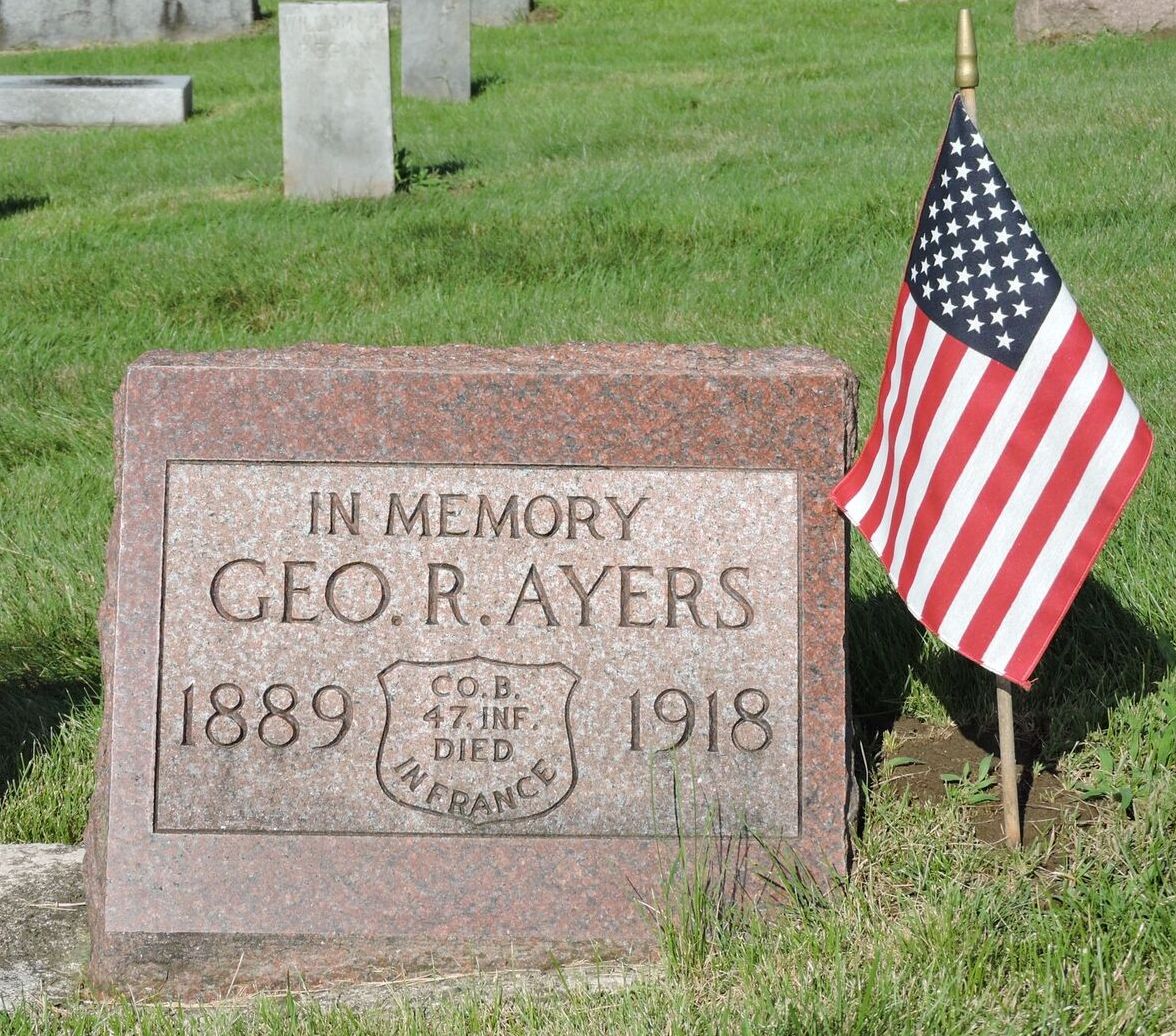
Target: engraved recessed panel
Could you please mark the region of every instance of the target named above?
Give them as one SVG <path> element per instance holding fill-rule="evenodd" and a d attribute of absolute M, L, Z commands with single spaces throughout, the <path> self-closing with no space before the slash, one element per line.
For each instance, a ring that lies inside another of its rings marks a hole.
<path fill-rule="evenodd" d="M 299 832 L 648 836 L 700 830 L 721 809 L 725 828 L 739 819 L 767 836 L 795 837 L 798 831 L 798 509 L 796 476 L 792 472 L 173 461 L 168 465 L 155 790 L 156 831 Z"/>

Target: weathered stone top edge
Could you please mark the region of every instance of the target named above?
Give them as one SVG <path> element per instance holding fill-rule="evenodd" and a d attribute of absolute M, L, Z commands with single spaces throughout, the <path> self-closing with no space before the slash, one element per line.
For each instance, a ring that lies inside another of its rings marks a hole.
<path fill-rule="evenodd" d="M 203 353 L 156 351 L 145 353 L 132 362 L 131 368 L 195 368 L 293 370 L 305 369 L 376 370 L 436 374 L 540 374 L 571 373 L 606 374 L 654 374 L 697 373 L 706 375 L 777 376 L 784 374 L 807 374 L 853 379 L 849 365 L 819 350 L 806 347 L 736 347 L 713 344 L 689 346 L 653 343 L 602 343 L 570 342 L 547 346 L 490 347 L 466 345 L 376 347 L 307 343 L 275 350 L 250 349 Z"/>
<path fill-rule="evenodd" d="M 41 73 L 37 74 L 24 74 L 0 75 L 0 87 L 7 88 L 36 87 L 59 87 L 77 90 L 93 88 L 102 88 L 111 82 L 139 87 L 166 86 L 180 86 L 192 83 L 192 76 L 169 74 L 150 75 L 142 74 L 90 74 Z"/>

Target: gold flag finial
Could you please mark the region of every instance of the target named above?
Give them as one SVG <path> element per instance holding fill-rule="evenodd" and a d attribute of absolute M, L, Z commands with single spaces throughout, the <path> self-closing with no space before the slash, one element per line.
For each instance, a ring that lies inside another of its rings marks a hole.
<path fill-rule="evenodd" d="M 972 19 L 971 10 L 966 7 L 959 11 L 956 41 L 955 86 L 959 89 L 975 88 L 979 82 L 976 42 Z"/>
<path fill-rule="evenodd" d="M 975 104 L 975 89 L 979 82 L 977 47 L 970 8 L 962 8 L 959 12 L 957 27 L 955 65 L 955 86 L 960 92 L 966 108 L 973 121 L 976 117 Z"/>

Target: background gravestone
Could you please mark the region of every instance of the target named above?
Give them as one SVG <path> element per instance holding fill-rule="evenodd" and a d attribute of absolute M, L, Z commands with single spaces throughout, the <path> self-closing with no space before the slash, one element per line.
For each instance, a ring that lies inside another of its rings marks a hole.
<path fill-rule="evenodd" d="M 388 14 L 383 4 L 358 2 L 280 4 L 279 10 L 284 178 L 286 196 L 320 200 L 349 197 L 380 197 L 393 193 L 395 186 Z"/>
<path fill-rule="evenodd" d="M 1015 15 L 1016 34 L 1021 41 L 1072 36 L 1092 35 L 1105 31 L 1129 34 L 1136 34 L 1176 29 L 1176 0 L 1018 0 Z"/>
<path fill-rule="evenodd" d="M 470 0 L 472 25 L 500 27 L 509 25 L 526 18 L 532 8 L 532 0 Z M 394 19 L 400 16 L 403 0 L 389 0 L 389 12 Z"/>
<path fill-rule="evenodd" d="M 90 43 L 128 43 L 158 39 L 215 37 L 248 29 L 258 14 L 257 0 L 0 0 L 0 49 L 31 47 L 67 47 Z"/>
<path fill-rule="evenodd" d="M 531 0 L 471 0 L 473 24 L 483 26 L 505 26 L 525 18 L 531 10 L 532 6 Z"/>
<path fill-rule="evenodd" d="M 844 638 L 846 529 L 827 492 L 843 473 L 854 436 L 854 379 L 846 366 L 814 351 L 605 345 L 530 349 L 316 347 L 272 353 L 148 354 L 130 367 L 116 404 L 118 491 L 101 622 L 106 706 L 85 859 L 95 986 L 189 998 L 251 988 L 388 978 L 411 970 L 506 966 L 650 954 L 656 931 L 640 901 L 655 902 L 683 841 L 695 851 L 744 828 L 817 872 L 845 872 L 849 794 Z M 728 878 L 761 892 L 744 856 Z"/>
<path fill-rule="evenodd" d="M 401 15 L 401 70 L 403 95 L 436 100 L 468 102 L 471 94 L 470 23 L 470 0 L 403 0 Z"/>

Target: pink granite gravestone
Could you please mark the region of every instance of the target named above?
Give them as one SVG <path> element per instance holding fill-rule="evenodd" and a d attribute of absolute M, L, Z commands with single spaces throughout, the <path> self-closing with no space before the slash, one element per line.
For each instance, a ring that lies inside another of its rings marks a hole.
<path fill-rule="evenodd" d="M 1169 31 L 1176 29 L 1176 0 L 1018 0 L 1014 21 L 1017 38 L 1025 41 L 1096 35 L 1102 32 L 1133 34 Z"/>
<path fill-rule="evenodd" d="M 117 403 L 118 494 L 102 619 L 106 711 L 86 856 L 95 988 L 200 998 L 237 990 L 392 977 L 424 968 L 521 964 L 650 953 L 654 932 L 641 901 L 654 901 L 683 834 L 690 845 L 743 828 L 820 874 L 845 872 L 849 791 L 844 644 L 846 528 L 827 496 L 854 444 L 854 380 L 847 367 L 815 351 L 577 345 L 538 349 L 308 347 L 272 353 L 148 354 L 130 367 Z"/>

